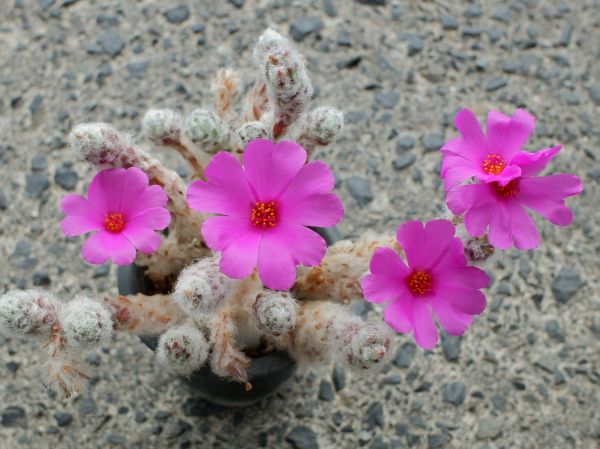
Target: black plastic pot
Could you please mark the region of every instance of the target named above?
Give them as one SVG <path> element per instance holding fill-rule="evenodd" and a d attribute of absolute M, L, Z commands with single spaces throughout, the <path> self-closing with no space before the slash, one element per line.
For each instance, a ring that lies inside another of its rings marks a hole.
<path fill-rule="evenodd" d="M 203 398 L 215 404 L 227 406 L 243 406 L 252 404 L 276 392 L 285 381 L 292 377 L 296 370 L 297 366 L 295 362 L 286 352 L 279 351 L 267 354 L 263 356 L 252 358 L 248 373 L 252 389 L 247 392 L 244 384 L 227 380 L 216 375 L 211 371 L 210 366 L 206 365 L 184 380 L 193 388 L 198 391 Z M 149 294 L 152 290 L 150 281 L 144 276 L 144 269 L 133 264 L 128 266 L 119 266 L 117 273 L 118 289 L 120 294 L 127 295 L 141 293 Z M 314 229 L 324 237 L 329 246 L 341 238 L 339 231 L 335 228 L 320 229 Z M 140 336 L 141 340 L 151 349 L 155 350 L 157 346 L 157 336 Z"/>

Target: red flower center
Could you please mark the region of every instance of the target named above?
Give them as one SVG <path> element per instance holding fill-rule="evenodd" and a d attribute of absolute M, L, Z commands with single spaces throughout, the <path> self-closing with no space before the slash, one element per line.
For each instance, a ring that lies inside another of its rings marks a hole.
<path fill-rule="evenodd" d="M 430 274 L 424 271 L 414 271 L 407 279 L 407 284 L 412 293 L 417 296 L 423 296 L 431 292 L 432 288 L 432 278 Z"/>
<path fill-rule="evenodd" d="M 490 174 L 498 175 L 504 168 L 506 164 L 504 160 L 500 155 L 496 154 L 489 154 L 483 162 L 482 167 L 483 171 Z"/>
<path fill-rule="evenodd" d="M 125 226 L 125 219 L 122 213 L 110 213 L 105 216 L 104 221 L 104 225 L 106 230 L 113 233 L 117 233 L 123 230 Z"/>
<path fill-rule="evenodd" d="M 258 201 L 252 209 L 251 215 L 251 219 L 252 223 L 255 227 L 264 228 L 269 228 L 274 227 L 277 223 L 277 208 L 275 202 L 262 202 Z"/>
<path fill-rule="evenodd" d="M 504 186 L 501 186 L 499 183 L 495 182 L 492 183 L 493 187 L 497 194 L 503 197 L 507 197 L 507 198 L 516 196 L 520 191 L 519 182 L 519 178 L 512 180 Z"/>

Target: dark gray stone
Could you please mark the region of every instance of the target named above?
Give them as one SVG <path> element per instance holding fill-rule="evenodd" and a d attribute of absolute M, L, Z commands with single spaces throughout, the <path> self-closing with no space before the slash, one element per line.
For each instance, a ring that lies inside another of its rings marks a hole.
<path fill-rule="evenodd" d="M 392 163 L 394 169 L 398 170 L 402 170 L 407 168 L 415 162 L 416 158 L 416 156 L 412 153 L 404 153 L 397 157 Z"/>
<path fill-rule="evenodd" d="M 7 198 L 3 192 L 1 190 L 0 192 L 0 210 L 6 210 L 8 207 L 8 202 Z"/>
<path fill-rule="evenodd" d="M 211 403 L 200 398 L 188 398 L 182 405 L 182 409 L 183 413 L 187 416 L 200 417 L 207 417 L 213 415 L 220 410 L 220 407 Z"/>
<path fill-rule="evenodd" d="M 416 35 L 411 34 L 407 36 L 407 40 L 409 44 L 408 47 L 408 56 L 413 56 L 419 53 L 423 50 L 424 46 L 424 41 L 420 37 Z"/>
<path fill-rule="evenodd" d="M 332 380 L 336 391 L 340 391 L 344 389 L 346 385 L 346 373 L 345 369 L 341 366 L 336 364 L 333 369 L 332 374 Z"/>
<path fill-rule="evenodd" d="M 318 18 L 314 17 L 304 16 L 293 21 L 290 25 L 290 34 L 292 38 L 296 41 L 301 41 L 306 38 L 310 34 L 322 30 L 324 26 L 323 22 Z"/>
<path fill-rule="evenodd" d="M 139 78 L 144 76 L 151 62 L 145 59 L 144 61 L 140 61 L 127 64 L 126 68 L 131 76 Z"/>
<path fill-rule="evenodd" d="M 401 383 L 402 383 L 402 376 L 399 374 L 395 374 L 388 376 L 384 377 L 381 381 L 382 385 L 397 385 Z"/>
<path fill-rule="evenodd" d="M 358 176 L 350 176 L 345 182 L 347 188 L 352 197 L 356 199 L 360 205 L 364 206 L 371 202 L 374 197 L 371 189 L 371 185 L 369 180 Z"/>
<path fill-rule="evenodd" d="M 323 0 L 323 8 L 325 13 L 330 17 L 337 17 L 338 13 L 337 8 L 333 0 Z"/>
<path fill-rule="evenodd" d="M 41 171 L 45 170 L 48 166 L 47 160 L 44 154 L 37 154 L 32 158 L 31 163 L 31 169 L 34 171 Z"/>
<path fill-rule="evenodd" d="M 511 13 L 508 5 L 501 5 L 499 6 L 498 6 L 492 11 L 491 18 L 505 23 L 509 23 L 511 18 Z"/>
<path fill-rule="evenodd" d="M 357 0 L 360 4 L 372 6 L 383 6 L 386 4 L 386 0 Z"/>
<path fill-rule="evenodd" d="M 167 430 L 166 435 L 167 433 L 167 438 L 177 438 L 193 429 L 192 425 L 186 421 L 182 420 L 183 419 L 179 419 L 172 424 Z"/>
<path fill-rule="evenodd" d="M 288 442 L 292 444 L 295 449 L 319 449 L 319 445 L 316 434 L 313 429 L 307 426 L 301 425 L 303 426 L 297 426 L 292 429 L 285 438 Z"/>
<path fill-rule="evenodd" d="M 445 142 L 443 133 L 438 132 L 434 133 L 427 134 L 422 137 L 421 142 L 426 152 L 431 152 L 439 150 L 443 146 Z"/>
<path fill-rule="evenodd" d="M 85 357 L 85 361 L 91 365 L 94 366 L 100 366 L 102 361 L 101 357 L 99 354 L 95 353 L 90 353 Z"/>
<path fill-rule="evenodd" d="M 446 30 L 454 30 L 458 29 L 459 25 L 459 23 L 457 19 L 453 16 L 447 15 L 442 15 L 440 21 L 443 29 Z"/>
<path fill-rule="evenodd" d="M 121 435 L 115 434 L 109 434 L 107 438 L 107 442 L 110 444 L 119 446 L 123 446 L 127 445 L 127 441 L 126 437 Z"/>
<path fill-rule="evenodd" d="M 19 370 L 20 366 L 20 364 L 16 362 L 12 361 L 5 363 L 7 370 L 14 374 L 15 373 Z"/>
<path fill-rule="evenodd" d="M 110 270 L 110 265 L 108 264 L 104 264 L 98 266 L 94 268 L 94 271 L 92 275 L 92 278 L 98 278 L 105 277 L 109 274 Z"/>
<path fill-rule="evenodd" d="M 475 3 L 469 3 L 465 9 L 464 15 L 467 17 L 472 18 L 478 17 L 482 15 L 482 9 L 480 5 Z"/>
<path fill-rule="evenodd" d="M 501 77 L 495 77 L 487 82 L 485 85 L 485 90 L 489 92 L 495 91 L 507 85 L 507 81 L 505 78 Z"/>
<path fill-rule="evenodd" d="M 554 280 L 551 287 L 556 300 L 561 303 L 567 303 L 570 298 L 579 290 L 583 283 L 577 271 L 572 266 L 568 266 L 562 268 Z"/>
<path fill-rule="evenodd" d="M 7 406 L 2 412 L 0 423 L 5 427 L 20 427 L 24 428 L 27 427 L 27 418 L 25 410 L 21 407 L 17 406 Z"/>
<path fill-rule="evenodd" d="M 393 91 L 382 91 L 376 93 L 374 97 L 377 104 L 378 104 L 387 109 L 393 109 L 398 102 L 400 97 L 398 93 Z"/>
<path fill-rule="evenodd" d="M 244 6 L 245 0 L 229 0 L 229 2 L 237 8 L 241 8 Z"/>
<path fill-rule="evenodd" d="M 103 28 L 117 27 L 118 23 L 118 18 L 116 15 L 112 14 L 105 13 L 101 13 L 96 16 L 96 23 Z"/>
<path fill-rule="evenodd" d="M 32 278 L 33 285 L 36 287 L 46 287 L 50 285 L 51 283 L 51 279 L 48 273 L 44 272 L 35 272 Z"/>
<path fill-rule="evenodd" d="M 546 323 L 545 329 L 548 335 L 553 339 L 559 342 L 565 342 L 565 334 L 558 321 L 553 319 Z"/>
<path fill-rule="evenodd" d="M 79 403 L 79 412 L 84 415 L 95 413 L 97 409 L 97 405 L 94 399 L 90 397 L 86 397 L 86 398 L 81 399 Z"/>
<path fill-rule="evenodd" d="M 415 139 L 409 136 L 405 136 L 398 138 L 396 146 L 396 153 L 399 154 L 405 153 L 414 148 L 415 143 Z"/>
<path fill-rule="evenodd" d="M 473 38 L 478 38 L 480 37 L 482 32 L 480 28 L 472 27 L 468 27 L 463 30 L 462 34 L 464 37 Z"/>
<path fill-rule="evenodd" d="M 189 18 L 190 14 L 189 9 L 187 5 L 179 5 L 181 6 L 174 7 L 167 10 L 163 13 L 168 22 L 174 24 L 178 24 L 182 23 Z"/>
<path fill-rule="evenodd" d="M 55 171 L 54 181 L 65 190 L 70 191 L 74 190 L 77 184 L 79 178 L 77 173 L 73 169 L 64 167 L 60 167 Z"/>
<path fill-rule="evenodd" d="M 502 433 L 503 421 L 501 418 L 493 418 L 489 419 L 483 419 L 479 421 L 479 425 L 476 432 L 476 439 L 495 439 L 499 437 Z"/>
<path fill-rule="evenodd" d="M 59 427 L 65 427 L 71 424 L 74 418 L 72 414 L 68 412 L 55 412 L 54 416 Z"/>
<path fill-rule="evenodd" d="M 327 401 L 332 401 L 335 399 L 335 395 L 333 387 L 331 383 L 327 381 L 323 380 L 320 384 L 319 388 L 319 392 L 318 396 L 320 400 Z"/>
<path fill-rule="evenodd" d="M 164 421 L 168 419 L 168 418 L 172 416 L 172 412 L 161 410 L 159 410 L 154 414 L 154 418 L 155 420 Z"/>
<path fill-rule="evenodd" d="M 34 120 L 35 120 L 36 116 L 42 111 L 44 101 L 42 96 L 38 94 L 39 95 L 35 95 L 30 104 L 30 111 Z"/>
<path fill-rule="evenodd" d="M 44 11 L 48 9 L 54 4 L 54 0 L 38 0 L 38 4 L 40 8 L 40 9 Z"/>
<path fill-rule="evenodd" d="M 43 173 L 39 173 L 31 173 L 26 175 L 26 191 L 27 195 L 31 198 L 40 198 L 45 191 L 50 187 L 50 183 L 47 177 Z"/>
<path fill-rule="evenodd" d="M 118 33 L 114 30 L 110 29 L 105 31 L 101 33 L 97 40 L 97 43 L 105 53 L 113 57 L 117 56 L 121 52 L 125 45 L 125 43 Z"/>
<path fill-rule="evenodd" d="M 446 442 L 447 438 L 446 434 L 440 433 L 436 434 L 428 434 L 427 437 L 427 449 L 433 449 L 442 448 Z"/>
<path fill-rule="evenodd" d="M 136 423 L 140 424 L 146 422 L 148 418 L 147 417 L 145 413 L 141 411 L 137 411 L 134 418 Z"/>
<path fill-rule="evenodd" d="M 383 429 L 385 425 L 385 417 L 382 403 L 378 401 L 372 403 L 367 410 L 363 418 L 363 429 L 368 431 L 372 430 L 376 427 Z"/>
<path fill-rule="evenodd" d="M 447 402 L 457 406 L 461 405 L 464 401 L 466 396 L 467 386 L 462 382 L 453 382 L 448 384 L 444 384 L 442 387 L 443 401 Z"/>
<path fill-rule="evenodd" d="M 557 45 L 565 47 L 568 47 L 570 43 L 572 36 L 573 31 L 573 27 L 572 23 L 568 22 L 566 22 L 563 27 L 563 29 L 560 37 L 557 43 Z"/>
<path fill-rule="evenodd" d="M 443 333 L 441 342 L 444 355 L 446 359 L 450 362 L 455 362 L 459 360 L 460 354 L 461 352 L 462 336 L 455 336 Z"/>
<path fill-rule="evenodd" d="M 369 445 L 369 449 L 387 449 L 389 448 L 388 444 L 384 442 L 383 438 L 381 436 L 377 436 L 372 442 L 370 446 Z"/>
<path fill-rule="evenodd" d="M 516 73 L 519 67 L 518 63 L 513 60 L 505 60 L 503 64 L 503 72 L 510 74 Z"/>
<path fill-rule="evenodd" d="M 589 95 L 592 100 L 596 105 L 600 105 L 600 84 L 598 85 L 593 85 L 588 87 Z"/>
<path fill-rule="evenodd" d="M 552 374 L 557 367 L 558 363 L 557 359 L 551 354 L 548 353 L 541 356 L 535 363 L 535 365 L 547 372 Z"/>
<path fill-rule="evenodd" d="M 353 43 L 352 34 L 346 30 L 342 30 L 338 35 L 336 42 L 338 45 L 343 46 L 351 47 Z"/>
<path fill-rule="evenodd" d="M 404 342 L 400 347 L 396 353 L 395 358 L 394 356 L 393 364 L 400 368 L 406 368 L 410 367 L 415 355 L 416 351 L 416 347 L 414 343 L 410 342 Z"/>
<path fill-rule="evenodd" d="M 502 31 L 496 28 L 491 28 L 488 32 L 488 36 L 490 40 L 491 43 L 495 43 L 501 39 L 503 35 Z"/>

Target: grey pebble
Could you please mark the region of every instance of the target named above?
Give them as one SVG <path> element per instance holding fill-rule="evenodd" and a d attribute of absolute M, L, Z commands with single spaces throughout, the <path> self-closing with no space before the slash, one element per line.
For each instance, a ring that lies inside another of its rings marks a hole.
<path fill-rule="evenodd" d="M 444 447 L 445 442 L 446 444 L 447 437 L 445 434 L 441 433 L 436 433 L 438 434 L 428 434 L 427 437 L 427 449 L 436 449 Z"/>
<path fill-rule="evenodd" d="M 421 142 L 426 152 L 431 152 L 439 150 L 443 146 L 445 142 L 443 133 L 439 132 L 427 134 L 422 137 Z"/>
<path fill-rule="evenodd" d="M 442 28 L 445 30 L 454 30 L 458 29 L 459 25 L 459 23 L 457 19 L 453 16 L 447 15 L 442 15 L 440 20 L 441 22 Z"/>
<path fill-rule="evenodd" d="M 20 366 L 20 364 L 16 362 L 12 361 L 5 363 L 5 365 L 7 370 L 14 374 L 15 373 L 19 370 Z"/>
<path fill-rule="evenodd" d="M 293 21 L 290 25 L 290 34 L 293 39 L 298 42 L 303 40 L 310 34 L 322 30 L 324 26 L 323 22 L 318 18 L 314 17 L 304 16 Z"/>
<path fill-rule="evenodd" d="M 292 444 L 295 449 L 319 449 L 319 445 L 316 434 L 313 429 L 307 426 L 301 425 L 303 426 L 296 426 L 289 432 L 285 438 L 288 442 Z"/>
<path fill-rule="evenodd" d="M 445 357 L 447 361 L 451 362 L 455 362 L 459 360 L 460 354 L 461 352 L 462 336 L 455 336 L 443 333 L 442 335 L 442 339 L 441 343 L 443 352 Z"/>
<path fill-rule="evenodd" d="M 369 431 L 373 430 L 375 427 L 384 428 L 385 424 L 385 417 L 384 413 L 383 404 L 379 401 L 374 401 L 369 407 L 363 417 L 363 429 Z"/>
<path fill-rule="evenodd" d="M 492 11 L 491 18 L 505 23 L 509 23 L 511 18 L 511 13 L 509 7 L 506 5 L 502 5 L 498 6 Z"/>
<path fill-rule="evenodd" d="M 589 95 L 592 100 L 596 105 L 600 105 L 600 84 L 598 85 L 593 85 L 588 87 Z"/>
<path fill-rule="evenodd" d="M 464 401 L 466 396 L 467 386 L 462 382 L 452 382 L 454 383 L 444 384 L 442 387 L 443 400 L 456 406 L 461 405 Z"/>
<path fill-rule="evenodd" d="M 45 170 L 48 166 L 48 163 L 46 158 L 45 155 L 41 154 L 37 154 L 32 158 L 31 163 L 31 169 L 34 171 L 41 171 Z"/>
<path fill-rule="evenodd" d="M 109 434 L 107 438 L 107 442 L 110 444 L 114 445 L 123 446 L 127 445 L 127 440 L 124 436 L 116 434 Z"/>
<path fill-rule="evenodd" d="M 8 207 L 8 201 L 6 196 L 1 190 L 0 193 L 0 210 L 6 210 Z"/>
<path fill-rule="evenodd" d="M 468 27 L 463 30 L 462 34 L 464 37 L 473 38 L 479 38 L 481 35 L 481 30 L 480 28 L 472 27 Z"/>
<path fill-rule="evenodd" d="M 57 412 L 53 415 L 56 420 L 58 426 L 61 427 L 65 427 L 71 424 L 73 420 L 73 416 L 71 413 L 67 412 Z"/>
<path fill-rule="evenodd" d="M 557 43 L 559 46 L 568 47 L 570 43 L 572 36 L 573 31 L 573 27 L 572 23 L 568 22 L 565 22 L 561 35 Z"/>
<path fill-rule="evenodd" d="M 534 364 L 547 372 L 552 374 L 557 367 L 558 363 L 557 359 L 551 354 L 548 353 L 541 356 Z"/>
<path fill-rule="evenodd" d="M 480 5 L 475 3 L 469 3 L 465 9 L 464 15 L 467 17 L 472 18 L 478 17 L 482 15 L 482 9 Z"/>
<path fill-rule="evenodd" d="M 383 438 L 381 436 L 377 436 L 372 442 L 370 446 L 369 445 L 369 449 L 389 449 L 389 448 L 388 444 L 384 442 Z"/>
<path fill-rule="evenodd" d="M 50 184 L 49 180 L 44 174 L 40 173 L 32 173 L 26 175 L 26 192 L 29 197 L 34 198 L 40 198 L 45 191 L 49 188 Z"/>
<path fill-rule="evenodd" d="M 409 136 L 405 136 L 398 138 L 396 146 L 396 153 L 400 155 L 400 154 L 405 153 L 413 148 L 414 148 L 415 143 L 415 139 Z"/>
<path fill-rule="evenodd" d="M 229 2 L 233 5 L 238 8 L 242 8 L 244 6 L 245 0 L 229 0 Z"/>
<path fill-rule="evenodd" d="M 400 368 L 406 368 L 410 367 L 415 355 L 416 351 L 416 347 L 414 343 L 410 342 L 404 342 L 397 351 L 393 361 L 394 365 Z"/>
<path fill-rule="evenodd" d="M 118 33 L 111 29 L 112 30 L 107 30 L 100 34 L 97 40 L 97 43 L 105 53 L 113 57 L 117 56 L 121 52 L 125 45 L 125 43 Z"/>
<path fill-rule="evenodd" d="M 187 5 L 180 5 L 169 9 L 164 12 L 164 15 L 168 22 L 175 24 L 179 24 L 183 22 L 189 18 L 190 14 L 189 9 Z"/>
<path fill-rule="evenodd" d="M 409 153 L 405 153 L 396 158 L 392 163 L 392 165 L 394 169 L 399 171 L 407 168 L 415 162 L 416 158 L 415 154 Z"/>
<path fill-rule="evenodd" d="M 44 103 L 43 98 L 41 95 L 37 94 L 38 95 L 35 95 L 30 104 L 30 111 L 35 121 L 35 118 L 41 111 Z"/>
<path fill-rule="evenodd" d="M 556 300 L 561 303 L 567 303 L 570 298 L 579 290 L 583 283 L 577 271 L 572 267 L 568 266 L 562 268 L 554 280 L 551 287 Z"/>
<path fill-rule="evenodd" d="M 546 323 L 545 329 L 549 337 L 559 342 L 565 342 L 565 334 L 558 321 L 553 319 Z"/>
<path fill-rule="evenodd" d="M 378 104 L 387 109 L 393 109 L 398 102 L 400 97 L 398 93 L 393 91 L 382 91 L 376 93 L 374 97 L 377 104 Z"/>
<path fill-rule="evenodd" d="M 148 418 L 147 417 L 145 413 L 141 411 L 137 411 L 134 418 L 136 423 L 140 424 L 146 422 Z"/>
<path fill-rule="evenodd" d="M 335 399 L 335 395 L 333 387 L 331 383 L 327 381 L 324 380 L 320 383 L 318 396 L 320 400 L 325 401 L 332 401 Z"/>
<path fill-rule="evenodd" d="M 402 376 L 399 374 L 392 374 L 394 375 L 387 376 L 382 379 L 381 384 L 384 385 L 397 385 L 402 383 Z"/>
<path fill-rule="evenodd" d="M 356 199 L 361 206 L 365 206 L 372 201 L 374 197 L 371 189 L 371 185 L 369 180 L 358 176 L 352 176 L 347 178 L 345 182 L 347 188 L 352 197 Z"/>
<path fill-rule="evenodd" d="M 510 74 L 516 73 L 519 67 L 518 63 L 513 60 L 505 60 L 503 64 L 503 72 Z"/>
<path fill-rule="evenodd" d="M 144 61 L 139 61 L 127 64 L 126 68 L 131 76 L 139 78 L 143 76 L 146 72 L 151 62 L 145 59 Z"/>
<path fill-rule="evenodd" d="M 337 17 L 338 13 L 337 9 L 333 0 L 323 0 L 323 7 L 324 11 L 328 16 L 333 18 Z"/>
<path fill-rule="evenodd" d="M 332 380 L 336 391 L 340 391 L 344 389 L 346 385 L 346 372 L 344 368 L 340 365 L 336 364 L 333 369 L 332 374 Z"/>
<path fill-rule="evenodd" d="M 59 167 L 56 171 L 54 176 L 54 180 L 59 186 L 68 191 L 74 190 L 80 177 L 73 169 L 64 167 Z"/>
<path fill-rule="evenodd" d="M 423 50 L 424 46 L 424 42 L 423 39 L 416 35 L 410 34 L 407 36 L 407 40 L 409 44 L 408 47 L 408 56 L 410 57 L 415 55 L 419 53 Z"/>
<path fill-rule="evenodd" d="M 20 427 L 24 428 L 27 427 L 27 418 L 25 410 L 21 407 L 17 406 L 7 406 L 2 412 L 0 422 L 4 427 Z"/>
<path fill-rule="evenodd" d="M 505 78 L 501 77 L 495 77 L 487 82 L 485 85 L 485 90 L 489 92 L 495 91 L 507 85 L 507 81 Z"/>
<path fill-rule="evenodd" d="M 360 4 L 372 6 L 385 6 L 386 2 L 386 0 L 357 0 Z"/>
<path fill-rule="evenodd" d="M 490 419 L 484 419 L 480 420 L 476 433 L 476 439 L 494 439 L 500 436 L 502 432 L 503 422 L 502 418 L 492 418 Z"/>
<path fill-rule="evenodd" d="M 220 407 L 211 403 L 200 398 L 196 398 L 192 397 L 185 400 L 182 405 L 182 409 L 183 413 L 187 416 L 200 417 L 205 417 L 213 415 L 220 410 Z"/>
<path fill-rule="evenodd" d="M 81 414 L 85 415 L 94 413 L 97 409 L 97 405 L 95 400 L 93 398 L 89 397 L 84 397 L 86 398 L 81 399 L 79 403 L 79 410 Z"/>
<path fill-rule="evenodd" d="M 96 16 L 96 23 L 103 28 L 117 27 L 118 23 L 118 18 L 116 15 L 107 13 L 101 13 Z"/>
<path fill-rule="evenodd" d="M 193 429 L 192 425 L 186 421 L 182 420 L 183 419 L 179 419 L 168 427 L 166 434 L 167 434 L 167 438 L 177 438 Z"/>

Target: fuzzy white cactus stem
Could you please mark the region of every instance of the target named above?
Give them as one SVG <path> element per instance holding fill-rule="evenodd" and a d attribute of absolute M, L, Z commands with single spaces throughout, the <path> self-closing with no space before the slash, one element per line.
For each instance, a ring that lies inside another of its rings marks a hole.
<path fill-rule="evenodd" d="M 269 139 L 270 135 L 269 131 L 263 123 L 259 121 L 252 121 L 246 123 L 240 127 L 237 131 L 237 133 L 243 147 L 245 148 L 247 144 L 253 140 L 260 138 L 265 139 Z"/>
<path fill-rule="evenodd" d="M 183 141 L 182 138 L 183 119 L 177 112 L 167 109 L 151 109 L 146 112 L 142 122 L 142 130 L 144 135 L 150 140 L 156 144 L 170 147 L 178 152 L 189 164 L 193 171 L 194 178 L 204 179 L 204 166 L 197 156 L 193 153 Z"/>
<path fill-rule="evenodd" d="M 319 146 L 326 146 L 332 143 L 341 133 L 344 123 L 344 117 L 343 113 L 335 108 L 325 106 L 319 107 L 309 113 L 303 124 L 298 141 L 310 154 Z"/>
<path fill-rule="evenodd" d="M 168 372 L 175 375 L 189 376 L 203 365 L 208 357 L 209 349 L 209 345 L 202 332 L 191 323 L 187 323 L 169 329 L 160 336 L 156 351 L 157 364 Z"/>
<path fill-rule="evenodd" d="M 332 359 L 337 360 L 351 367 L 362 369 L 370 368 L 380 363 L 390 352 L 390 347 L 392 343 L 392 334 L 388 326 L 379 322 L 366 322 L 359 317 L 351 314 L 344 305 L 321 301 L 311 301 L 302 304 L 299 314 L 290 349 L 295 359 L 302 363 L 326 362 Z"/>
<path fill-rule="evenodd" d="M 341 301 L 347 304 L 364 297 L 360 285 L 360 280 L 368 270 L 371 257 L 378 247 L 387 246 L 399 251 L 400 249 L 394 238 L 368 233 L 355 242 L 347 240 L 341 241 L 328 248 L 327 252 L 320 265 L 310 268 L 300 268 L 297 280 L 291 291 L 298 300 L 320 300 Z"/>
<path fill-rule="evenodd" d="M 248 109 L 244 116 L 244 121 L 260 121 L 269 107 L 269 97 L 266 82 L 261 81 L 256 83 L 248 93 L 247 96 Z"/>
<path fill-rule="evenodd" d="M 87 123 L 78 125 L 73 129 L 69 136 L 69 141 L 73 150 L 89 162 L 101 169 L 122 167 L 127 168 L 134 166 L 139 168 L 147 174 L 152 184 L 156 184 L 163 187 L 169 199 L 168 207 L 173 217 L 173 225 L 179 242 L 191 241 L 198 237 L 198 228 L 202 220 L 198 214 L 190 210 L 186 201 L 186 186 L 183 180 L 174 172 L 165 168 L 161 163 L 142 150 L 134 147 L 129 137 L 120 133 L 111 126 L 104 123 Z"/>
<path fill-rule="evenodd" d="M 258 329 L 268 335 L 272 335 L 276 336 L 290 332 L 295 328 L 298 314 L 298 304 L 294 298 L 287 292 L 272 291 L 267 290 L 258 293 L 253 305 L 253 315 L 257 325 Z"/>
<path fill-rule="evenodd" d="M 206 153 L 213 154 L 222 151 L 227 151 L 231 149 L 231 133 L 226 123 L 221 120 L 215 112 L 199 108 L 192 111 L 187 117 L 185 123 L 185 134 Z"/>
<path fill-rule="evenodd" d="M 220 376 L 230 378 L 236 381 L 247 383 L 248 379 L 247 370 L 250 364 L 250 360 L 241 350 L 236 340 L 237 328 L 235 321 L 235 309 L 232 307 L 224 307 L 218 311 L 210 326 L 211 330 L 211 343 L 213 350 L 211 357 L 211 367 L 213 372 Z"/>
<path fill-rule="evenodd" d="M 24 291 L 12 290 L 0 297 L 0 327 L 14 333 L 25 334 L 36 332 L 48 332 L 57 320 L 58 309 L 60 305 L 57 299 L 52 295 L 46 292 L 39 290 L 32 290 Z"/>
<path fill-rule="evenodd" d="M 313 88 L 307 73 L 303 57 L 293 46 L 290 41 L 272 29 L 267 29 L 260 37 L 254 51 L 255 57 L 262 68 L 267 87 L 273 119 L 272 133 L 274 139 L 278 139 L 285 135 L 288 129 L 300 116 L 309 102 L 313 93 Z"/>
<path fill-rule="evenodd" d="M 239 82 L 237 76 L 233 70 L 224 68 L 218 70 L 212 85 L 212 89 L 215 95 L 215 107 L 218 115 L 222 120 L 229 114 L 238 95 L 238 86 Z"/>
<path fill-rule="evenodd" d="M 77 298 L 64 305 L 61 309 L 59 317 L 63 335 L 69 345 L 73 347 L 91 347 L 107 341 L 111 335 L 113 330 L 113 324 L 112 317 L 108 309 L 102 303 L 94 301 L 88 298 Z"/>

